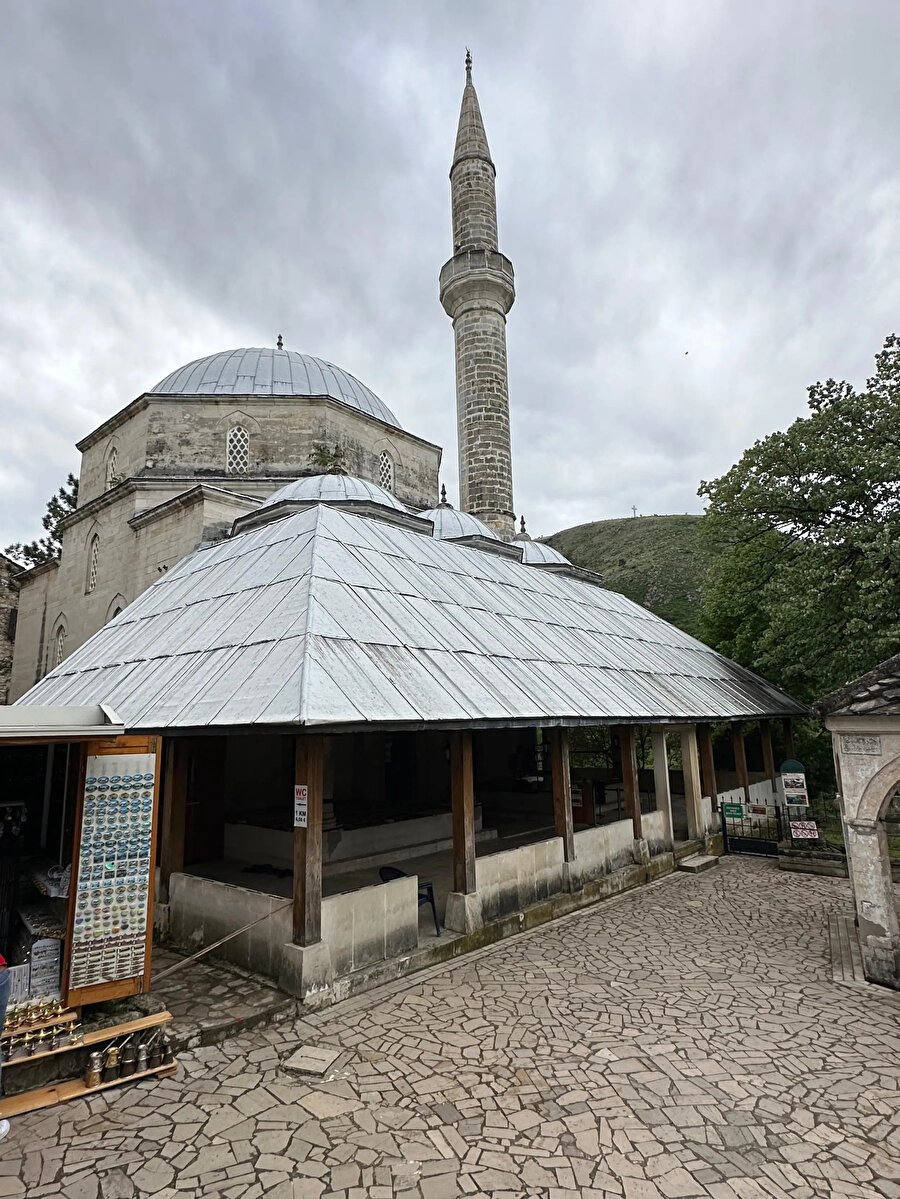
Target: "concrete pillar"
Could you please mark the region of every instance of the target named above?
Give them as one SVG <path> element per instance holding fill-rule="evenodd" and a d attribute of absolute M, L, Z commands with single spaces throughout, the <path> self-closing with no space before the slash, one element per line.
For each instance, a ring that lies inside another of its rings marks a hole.
<path fill-rule="evenodd" d="M 845 821 L 845 830 L 848 864 L 853 884 L 860 944 L 866 978 L 900 990 L 900 925 L 895 904 L 885 826 L 883 822 Z"/>
<path fill-rule="evenodd" d="M 184 868 L 187 790 L 190 744 L 186 739 L 170 738 L 165 741 L 166 747 L 163 780 L 162 820 L 160 829 L 159 880 L 157 902 L 163 906 L 169 902 L 170 878 L 173 873 L 180 873 Z"/>
<path fill-rule="evenodd" d="M 767 779 L 770 781 L 773 794 L 776 789 L 776 769 L 775 765 L 771 721 L 760 721 L 764 767 Z"/>
<path fill-rule="evenodd" d="M 654 783 L 657 810 L 664 811 L 666 821 L 667 839 L 670 844 L 674 844 L 674 835 L 672 813 L 670 779 L 666 735 L 665 730 L 654 728 L 651 733 L 653 761 Z"/>
<path fill-rule="evenodd" d="M 702 793 L 700 774 L 699 753 L 695 726 L 690 726 L 681 730 L 681 744 L 687 818 L 689 839 L 693 840 L 703 837 L 704 832 L 700 802 Z"/>

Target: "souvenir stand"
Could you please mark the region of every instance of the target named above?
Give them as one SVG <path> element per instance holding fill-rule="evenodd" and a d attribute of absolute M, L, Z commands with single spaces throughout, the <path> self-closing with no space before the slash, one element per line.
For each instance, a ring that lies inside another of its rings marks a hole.
<path fill-rule="evenodd" d="M 124 1021 L 109 1013 L 150 988 L 161 740 L 151 736 L 126 736 L 114 714 L 100 706 L 56 708 L 0 707 L 0 949 L 10 970 L 10 999 L 0 1045 L 3 1060 L 0 1117 L 7 1117 L 137 1079 L 173 1072 L 175 1065 L 165 1025 L 171 1018 L 168 1012 L 141 1014 L 132 1010 Z"/>

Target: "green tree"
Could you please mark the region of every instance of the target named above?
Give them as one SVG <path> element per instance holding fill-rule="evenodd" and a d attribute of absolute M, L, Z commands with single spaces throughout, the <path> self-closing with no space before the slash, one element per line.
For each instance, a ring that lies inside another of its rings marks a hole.
<path fill-rule="evenodd" d="M 344 449 L 337 443 L 331 448 L 324 442 L 316 442 L 309 458 L 309 466 L 324 474 L 346 474 L 346 455 Z"/>
<path fill-rule="evenodd" d="M 59 559 L 61 552 L 61 533 L 59 526 L 63 518 L 75 510 L 77 504 L 78 488 L 78 479 L 71 473 L 67 476 L 66 483 L 49 499 L 42 523 L 46 535 L 28 543 L 15 543 L 7 547 L 4 552 L 7 556 L 25 568 L 42 564 L 46 562 Z"/>
<path fill-rule="evenodd" d="M 698 493 L 709 501 L 701 532 L 719 550 L 701 603 L 701 629 L 707 642 L 809 702 L 900 650 L 900 340 L 892 334 L 876 358 L 876 368 L 864 391 L 830 379 L 809 387 L 809 415 L 758 442 L 720 479 L 702 483 Z"/>

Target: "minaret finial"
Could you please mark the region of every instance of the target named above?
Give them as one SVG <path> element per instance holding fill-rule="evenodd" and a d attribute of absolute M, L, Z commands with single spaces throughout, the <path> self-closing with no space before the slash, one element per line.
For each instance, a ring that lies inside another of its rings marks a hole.
<path fill-rule="evenodd" d="M 276 345 L 278 349 L 283 349 L 283 336 L 279 333 L 277 336 Z"/>
<path fill-rule="evenodd" d="M 440 504 L 447 504 L 447 499 L 446 486 L 442 484 L 440 494 Z"/>
<path fill-rule="evenodd" d="M 472 56 L 468 46 L 466 49 L 466 56 L 465 61 L 467 77 L 470 81 L 471 78 L 472 66 Z"/>

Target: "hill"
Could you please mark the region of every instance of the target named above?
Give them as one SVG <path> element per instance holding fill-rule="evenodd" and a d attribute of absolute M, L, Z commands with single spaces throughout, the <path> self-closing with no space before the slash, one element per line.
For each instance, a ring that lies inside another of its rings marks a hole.
<path fill-rule="evenodd" d="M 576 564 L 599 573 L 608 588 L 621 593 L 693 635 L 699 636 L 698 614 L 701 591 L 714 555 L 698 542 L 699 515 L 672 515 L 614 519 L 588 523 L 563 530 L 543 539 Z"/>

